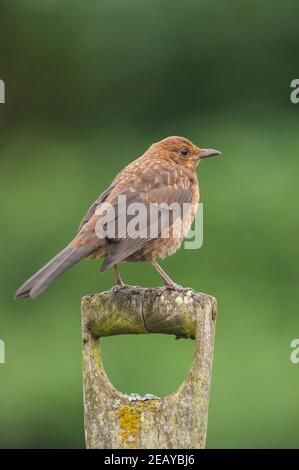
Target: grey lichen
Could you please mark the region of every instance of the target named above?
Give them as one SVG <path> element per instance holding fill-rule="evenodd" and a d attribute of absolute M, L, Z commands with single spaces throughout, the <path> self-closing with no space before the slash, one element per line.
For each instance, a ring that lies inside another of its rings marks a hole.
<path fill-rule="evenodd" d="M 143 401 L 159 399 L 160 398 L 156 396 L 151 394 L 146 394 L 143 396 L 138 395 L 140 394 L 133 393 L 129 395 L 127 395 L 128 400 L 131 401 Z"/>

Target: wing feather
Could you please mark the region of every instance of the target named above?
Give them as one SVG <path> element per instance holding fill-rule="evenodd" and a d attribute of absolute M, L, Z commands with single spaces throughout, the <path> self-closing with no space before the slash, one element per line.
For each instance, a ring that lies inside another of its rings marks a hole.
<path fill-rule="evenodd" d="M 78 234 L 82 228 L 90 219 L 95 213 L 100 204 L 104 202 L 111 192 L 113 188 L 112 184 L 107 190 L 103 192 L 89 208 L 87 212 L 84 216 L 78 228 Z"/>
<path fill-rule="evenodd" d="M 110 245 L 109 255 L 106 258 L 101 268 L 102 271 L 124 260 L 147 245 L 153 238 L 159 237 L 164 230 L 173 224 L 180 213 L 169 211 L 169 208 L 162 206 L 177 203 L 182 211 L 184 203 L 190 203 L 192 199 L 192 192 L 190 188 L 176 188 L 168 186 L 159 188 L 155 188 L 145 194 L 129 190 L 123 192 L 120 194 L 126 196 L 126 204 L 119 207 L 116 203 L 115 210 L 115 217 L 111 217 L 107 225 L 107 232 L 113 231 L 113 226 L 109 227 L 109 224 L 115 224 L 114 227 L 118 236 L 109 239 Z M 129 224 L 132 223 L 136 213 L 132 215 L 128 215 L 130 204 L 141 203 L 144 209 L 138 215 L 138 236 L 135 237 L 128 233 Z"/>

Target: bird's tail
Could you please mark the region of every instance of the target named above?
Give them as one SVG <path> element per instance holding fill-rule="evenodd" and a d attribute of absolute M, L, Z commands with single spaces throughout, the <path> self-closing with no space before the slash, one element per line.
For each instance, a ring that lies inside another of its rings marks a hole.
<path fill-rule="evenodd" d="M 95 248 L 88 245 L 83 247 L 75 248 L 68 246 L 65 248 L 20 287 L 16 293 L 16 299 L 20 299 L 28 297 L 34 299 L 40 295 L 54 280 L 78 261 L 91 253 Z"/>

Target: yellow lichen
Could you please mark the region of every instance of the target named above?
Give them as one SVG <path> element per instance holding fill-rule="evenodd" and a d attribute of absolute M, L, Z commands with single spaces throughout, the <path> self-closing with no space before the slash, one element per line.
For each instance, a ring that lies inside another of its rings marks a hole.
<path fill-rule="evenodd" d="M 157 408 L 159 400 L 157 399 L 153 400 L 151 400 L 147 403 L 149 403 L 149 406 L 148 406 L 151 411 L 154 412 L 158 409 Z"/>
<path fill-rule="evenodd" d="M 118 409 L 117 414 L 119 420 L 119 424 L 121 431 L 121 446 L 128 446 L 135 449 L 138 444 L 138 437 L 140 432 L 141 426 L 141 416 L 144 411 L 148 410 L 152 412 L 152 413 L 156 412 L 159 400 L 158 399 L 154 400 L 130 402 L 123 405 Z"/>
<path fill-rule="evenodd" d="M 117 414 L 121 431 L 121 446 L 126 444 L 133 448 L 137 443 L 137 439 L 140 429 L 140 421 L 142 409 L 141 403 L 129 403 L 121 406 L 118 411 Z"/>

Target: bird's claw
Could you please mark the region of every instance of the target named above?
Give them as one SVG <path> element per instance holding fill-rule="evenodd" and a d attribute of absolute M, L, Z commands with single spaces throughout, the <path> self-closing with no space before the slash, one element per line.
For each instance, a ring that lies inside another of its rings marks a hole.
<path fill-rule="evenodd" d="M 117 291 L 125 288 L 132 288 L 137 287 L 132 285 L 121 283 L 123 284 L 117 284 L 114 286 L 112 288 L 113 291 Z"/>
<path fill-rule="evenodd" d="M 192 291 L 192 289 L 188 287 L 184 287 L 178 284 L 174 283 L 170 284 L 165 284 L 165 289 L 169 289 L 174 290 L 177 292 L 185 293 L 189 291 Z"/>
<path fill-rule="evenodd" d="M 117 291 L 122 289 L 126 287 L 126 285 L 124 284 L 116 284 L 116 285 L 112 287 L 112 291 Z"/>

